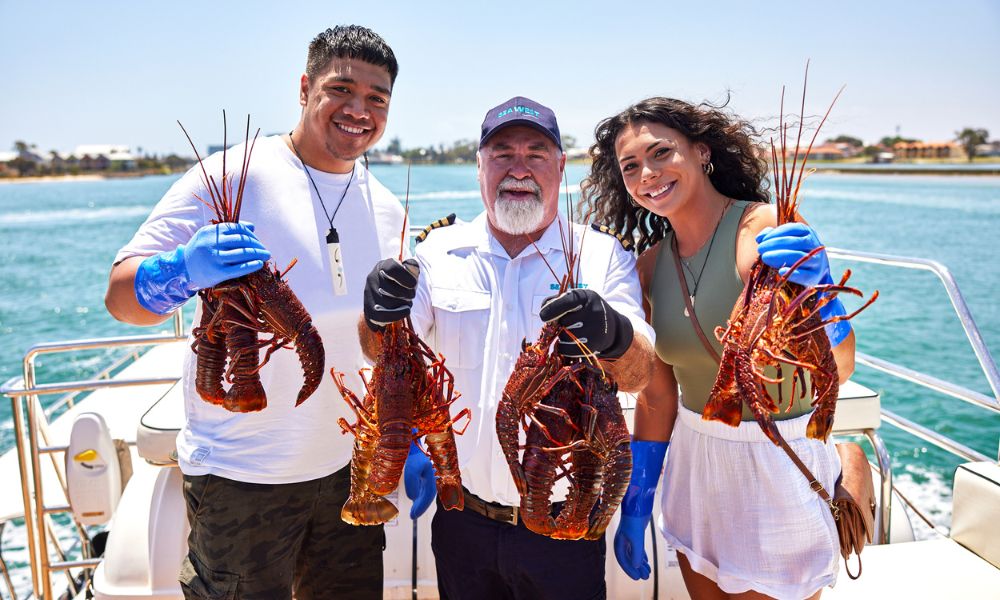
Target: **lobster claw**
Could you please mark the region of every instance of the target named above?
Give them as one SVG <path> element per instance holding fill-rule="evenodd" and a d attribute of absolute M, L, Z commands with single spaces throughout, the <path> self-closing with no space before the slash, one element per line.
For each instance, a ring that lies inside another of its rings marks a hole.
<path fill-rule="evenodd" d="M 522 338 L 521 348 L 521 352 L 525 352 L 528 346 L 528 344 L 526 340 L 526 338 Z"/>

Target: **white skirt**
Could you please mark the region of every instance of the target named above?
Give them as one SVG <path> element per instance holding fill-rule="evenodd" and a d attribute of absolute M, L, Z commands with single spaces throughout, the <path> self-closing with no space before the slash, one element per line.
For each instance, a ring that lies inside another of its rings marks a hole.
<path fill-rule="evenodd" d="M 803 599 L 836 582 L 840 543 L 831 511 L 780 447 L 768 440 L 754 420 L 734 428 L 719 422 L 702 420 L 701 415 L 681 406 L 671 439 L 664 478 L 659 527 L 666 540 L 687 558 L 693 570 L 715 581 L 725 593 L 739 593 L 751 590 L 782 599 Z M 834 445 L 804 437 L 809 415 L 775 422 L 788 443 L 827 490 L 831 491 L 842 467 Z"/>

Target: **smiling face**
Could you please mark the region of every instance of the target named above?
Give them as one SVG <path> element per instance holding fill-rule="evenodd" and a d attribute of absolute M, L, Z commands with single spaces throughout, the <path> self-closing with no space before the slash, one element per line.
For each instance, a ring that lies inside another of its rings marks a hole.
<path fill-rule="evenodd" d="M 710 184 L 703 170 L 710 157 L 709 149 L 705 144 L 692 142 L 679 131 L 656 122 L 639 122 L 627 126 L 618 137 L 615 144 L 615 152 L 626 189 L 638 204 L 659 216 L 669 218 L 681 210 L 695 206 L 698 199 L 703 196 Z"/>
<path fill-rule="evenodd" d="M 515 236 L 540 232 L 551 223 L 557 214 L 560 184 L 566 157 L 549 138 L 535 129 L 525 126 L 511 125 L 493 134 L 482 147 L 477 156 L 481 192 L 490 225 L 498 238 Z"/>
<path fill-rule="evenodd" d="M 296 144 L 308 165 L 327 172 L 346 173 L 352 169 L 354 161 L 378 142 L 385 130 L 392 87 L 390 75 L 386 69 L 357 59 L 335 58 L 331 59 L 326 69 L 314 77 L 302 76 L 300 87 L 300 103 L 303 107 L 301 120 L 294 135 Z"/>

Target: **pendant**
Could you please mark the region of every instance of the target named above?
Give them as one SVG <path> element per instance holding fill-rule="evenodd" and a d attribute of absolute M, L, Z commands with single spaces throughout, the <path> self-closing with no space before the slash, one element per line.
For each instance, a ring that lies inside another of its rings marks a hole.
<path fill-rule="evenodd" d="M 338 234 L 335 228 L 331 228 L 326 235 L 326 239 L 328 255 L 330 262 L 333 292 L 338 296 L 346 295 L 347 291 L 346 280 Z"/>
<path fill-rule="evenodd" d="M 689 296 L 690 302 L 690 304 L 692 308 L 694 307 L 695 297 L 692 295 Z M 686 317 L 690 317 L 690 314 L 688 309 L 685 305 L 684 312 L 684 316 Z"/>

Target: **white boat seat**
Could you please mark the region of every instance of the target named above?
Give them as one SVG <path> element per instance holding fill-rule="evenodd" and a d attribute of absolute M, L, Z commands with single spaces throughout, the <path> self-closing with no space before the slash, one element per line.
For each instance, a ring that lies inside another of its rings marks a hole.
<path fill-rule="evenodd" d="M 159 398 L 150 407 L 140 419 L 136 434 L 138 455 L 153 464 L 164 465 L 177 464 L 176 439 L 185 422 L 183 388 L 182 383 L 179 381 L 174 384 Z"/>
<path fill-rule="evenodd" d="M 842 560 L 836 586 L 832 589 L 824 589 L 823 600 L 870 598 L 944 599 L 951 598 L 1000 599 L 1000 570 L 951 539 L 944 538 L 935 540 L 867 546 L 862 553 L 863 571 L 859 580 L 849 580 Z M 852 557 L 851 571 L 857 571 L 856 557 Z"/>
<path fill-rule="evenodd" d="M 868 429 L 879 429 L 881 420 L 880 394 L 853 381 L 849 381 L 841 385 L 833 425 L 833 433 L 838 433 Z"/>
<path fill-rule="evenodd" d="M 952 525 L 950 535 L 957 542 L 1000 569 L 1000 464 L 985 462 L 977 462 L 959 465 L 954 480 Z"/>

